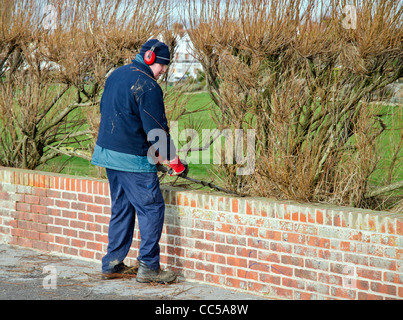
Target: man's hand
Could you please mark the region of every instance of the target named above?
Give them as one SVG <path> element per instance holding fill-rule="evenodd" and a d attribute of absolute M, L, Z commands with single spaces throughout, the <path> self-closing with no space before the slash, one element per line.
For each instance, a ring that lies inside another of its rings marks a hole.
<path fill-rule="evenodd" d="M 184 161 L 179 159 L 179 157 L 176 157 L 175 159 L 171 161 L 167 164 L 170 169 L 169 168 L 168 174 L 171 176 L 180 176 L 184 178 L 187 176 L 189 169 L 189 168 L 188 164 Z"/>

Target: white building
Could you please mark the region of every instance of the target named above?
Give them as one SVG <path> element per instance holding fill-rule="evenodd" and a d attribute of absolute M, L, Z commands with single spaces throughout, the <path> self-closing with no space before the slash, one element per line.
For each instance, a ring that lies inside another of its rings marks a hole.
<path fill-rule="evenodd" d="M 197 70 L 202 70 L 202 65 L 194 57 L 194 52 L 193 45 L 188 34 L 185 32 L 182 36 L 178 36 L 177 47 L 174 58 L 169 71 L 168 81 L 173 82 L 182 80 L 188 77 L 196 78 L 197 74 Z"/>

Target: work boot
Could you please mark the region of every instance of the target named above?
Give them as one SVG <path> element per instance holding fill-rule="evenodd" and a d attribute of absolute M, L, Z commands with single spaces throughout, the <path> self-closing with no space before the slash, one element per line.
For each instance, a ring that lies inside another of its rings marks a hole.
<path fill-rule="evenodd" d="M 129 278 L 134 277 L 137 275 L 139 266 L 138 267 L 138 262 L 133 266 L 131 267 L 127 266 L 123 263 L 121 263 L 115 266 L 113 272 L 109 273 L 103 273 L 103 279 L 108 280 L 108 279 L 125 278 Z"/>
<path fill-rule="evenodd" d="M 157 283 L 161 283 L 165 284 L 170 283 L 176 280 L 176 276 L 174 272 L 169 270 L 164 271 L 160 269 L 154 270 L 150 269 L 145 262 L 144 262 L 140 260 L 139 263 L 139 267 L 137 275 L 136 280 L 137 281 L 141 283 L 149 283 L 153 282 Z"/>

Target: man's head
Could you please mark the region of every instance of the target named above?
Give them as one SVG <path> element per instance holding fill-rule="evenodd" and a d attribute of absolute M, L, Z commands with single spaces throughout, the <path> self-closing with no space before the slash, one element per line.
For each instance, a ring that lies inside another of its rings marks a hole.
<path fill-rule="evenodd" d="M 167 45 L 161 42 L 156 39 L 151 39 L 146 42 L 142 47 L 140 51 L 140 54 L 151 69 L 154 75 L 155 79 L 159 79 L 162 74 L 166 72 L 167 66 L 170 62 L 170 54 L 169 49 Z"/>

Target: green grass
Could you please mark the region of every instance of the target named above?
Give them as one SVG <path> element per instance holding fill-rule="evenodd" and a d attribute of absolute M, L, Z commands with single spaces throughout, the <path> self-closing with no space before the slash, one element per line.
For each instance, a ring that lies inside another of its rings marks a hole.
<path fill-rule="evenodd" d="M 398 108 L 402 108 L 399 106 L 394 106 L 394 107 L 386 105 L 379 108 L 377 114 L 389 114 L 394 113 L 394 117 L 388 116 L 381 117 L 383 122 L 387 127 L 387 130 L 378 138 L 376 147 L 380 158 L 376 169 L 370 178 L 370 183 L 374 185 L 381 185 L 385 183 L 389 172 L 388 170 L 395 155 L 396 148 L 400 140 L 401 130 L 403 127 L 403 115 L 400 110 L 400 117 L 398 114 Z M 401 148 L 394 166 L 391 178 L 391 183 L 403 180 L 403 148 Z"/>

